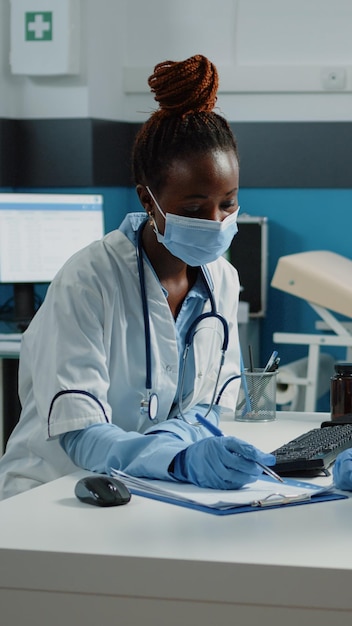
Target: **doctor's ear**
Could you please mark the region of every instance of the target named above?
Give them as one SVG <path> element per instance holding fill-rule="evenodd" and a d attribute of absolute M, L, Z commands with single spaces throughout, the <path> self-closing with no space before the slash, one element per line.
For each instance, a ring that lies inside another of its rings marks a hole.
<path fill-rule="evenodd" d="M 142 205 L 148 214 L 155 212 L 154 211 L 154 202 L 149 192 L 145 186 L 140 184 L 136 185 L 136 190 L 140 201 Z"/>

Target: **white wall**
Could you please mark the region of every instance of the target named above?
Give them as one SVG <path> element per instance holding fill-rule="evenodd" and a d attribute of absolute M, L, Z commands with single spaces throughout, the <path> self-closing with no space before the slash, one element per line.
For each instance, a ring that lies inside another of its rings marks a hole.
<path fill-rule="evenodd" d="M 9 28 L 10 11 L 8 0 L 0 0 L 0 117 L 16 117 L 12 114 L 15 110 L 15 99 L 19 99 L 22 97 L 21 92 L 21 85 L 22 81 L 10 75 L 9 60 L 10 41 Z"/>
<path fill-rule="evenodd" d="M 180 60 L 196 53 L 206 54 L 218 66 L 220 75 L 219 109 L 231 121 L 247 121 L 352 120 L 352 0 L 217 0 L 81 0 L 81 57 L 79 74 L 75 76 L 43 77 L 13 76 L 9 64 L 9 30 L 10 0 L 0 0 L 0 116 L 36 118 L 85 117 L 134 121 L 143 121 L 154 107 L 154 101 L 148 92 L 147 79 L 155 64 L 165 59 Z M 344 87 L 339 91 L 325 90 L 322 75 L 335 70 L 344 72 Z"/>

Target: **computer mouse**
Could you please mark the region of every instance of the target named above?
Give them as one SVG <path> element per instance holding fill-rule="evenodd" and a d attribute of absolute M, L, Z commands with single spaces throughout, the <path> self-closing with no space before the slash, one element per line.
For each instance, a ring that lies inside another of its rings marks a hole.
<path fill-rule="evenodd" d="M 78 499 L 86 503 L 102 507 L 117 506 L 127 504 L 131 498 L 131 494 L 122 481 L 107 475 L 91 475 L 83 478 L 78 481 L 75 486 L 75 494 Z"/>

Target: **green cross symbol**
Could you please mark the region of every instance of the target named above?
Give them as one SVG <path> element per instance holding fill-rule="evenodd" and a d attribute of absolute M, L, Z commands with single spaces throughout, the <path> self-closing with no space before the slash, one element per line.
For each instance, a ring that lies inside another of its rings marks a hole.
<path fill-rule="evenodd" d="M 52 32 L 53 12 L 25 12 L 25 41 L 52 41 Z"/>

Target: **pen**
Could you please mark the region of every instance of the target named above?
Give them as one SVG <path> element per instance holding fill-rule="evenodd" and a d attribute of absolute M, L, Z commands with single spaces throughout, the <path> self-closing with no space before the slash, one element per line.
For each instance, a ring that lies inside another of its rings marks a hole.
<path fill-rule="evenodd" d="M 277 370 L 280 362 L 280 358 L 281 357 L 277 356 L 274 361 L 270 368 L 269 368 L 268 372 L 273 372 Z"/>
<path fill-rule="evenodd" d="M 242 352 L 240 352 L 240 361 L 241 379 L 242 385 L 244 392 L 245 397 L 241 403 L 238 407 L 238 409 L 242 408 L 243 404 L 244 406 L 242 414 L 243 416 L 246 412 L 251 414 L 252 410 L 252 401 L 251 397 L 249 393 L 245 371 L 242 354 Z"/>
<path fill-rule="evenodd" d="M 273 351 L 263 371 L 263 374 L 271 371 L 272 366 L 274 365 L 276 360 L 278 356 L 278 352 L 277 351 Z"/>
<path fill-rule="evenodd" d="M 216 426 L 210 422 L 208 420 L 198 413 L 196 413 L 196 417 L 199 423 L 203 425 L 209 432 L 215 436 L 224 436 L 224 433 Z M 264 473 L 270 476 L 276 480 L 283 483 L 285 481 L 269 467 L 257 461 L 255 462 L 263 469 Z"/>

